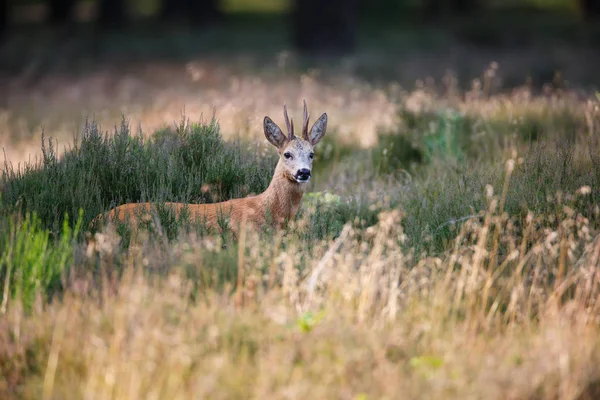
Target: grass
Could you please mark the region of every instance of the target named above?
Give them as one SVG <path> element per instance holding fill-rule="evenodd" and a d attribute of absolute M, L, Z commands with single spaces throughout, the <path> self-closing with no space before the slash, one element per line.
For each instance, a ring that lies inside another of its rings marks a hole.
<path fill-rule="evenodd" d="M 575 216 L 563 220 L 565 228 L 574 227 L 572 235 L 564 229 L 554 239 L 551 231 L 541 239 L 525 238 L 514 242 L 512 252 L 504 255 L 493 253 L 493 227 L 501 228 L 497 241 L 515 241 L 508 219 L 490 212 L 483 223 L 473 222 L 461 230 L 459 244 L 448 256 L 418 260 L 402 248 L 401 214 L 386 212 L 364 240 L 352 229 L 345 230 L 339 241 L 311 252 L 296 246 L 286 250 L 249 235 L 243 264 L 245 272 L 242 297 L 214 288 L 200 292 L 200 298 L 190 296 L 195 280 L 182 274 L 182 265 L 200 272 L 206 269 L 212 254 L 226 251 L 188 236 L 167 249 L 148 243 L 137 255 L 124 256 L 128 261 L 124 276 L 114 283 L 107 277 L 100 289 L 84 289 L 78 280 L 63 300 L 46 306 L 18 323 L 18 311 L 13 309 L 4 319 L 9 326 L 18 326 L 22 334 L 4 337 L 4 362 L 12 380 L 5 385 L 8 394 L 34 399 L 51 391 L 55 397 L 79 398 L 90 392 L 102 398 L 141 397 L 157 392 L 170 397 L 197 395 L 216 397 L 268 397 L 316 395 L 326 397 L 384 397 L 402 391 L 409 398 L 428 396 L 459 398 L 466 391 L 475 391 L 484 398 L 496 398 L 509 391 L 540 398 L 594 396 L 598 356 L 597 325 L 589 320 L 597 293 L 589 270 L 592 254 L 577 252 L 584 265 L 561 270 L 561 246 L 595 245 Z M 166 277 L 154 280 L 149 272 L 158 267 L 167 268 Z M 274 262 L 273 279 L 257 266 Z M 107 261 L 109 247 L 91 250 Z M 297 274 L 302 257 L 307 257 L 307 273 Z M 483 356 L 490 364 L 482 369 Z M 544 222 L 533 219 L 531 225 Z"/>
<path fill-rule="evenodd" d="M 16 297 L 20 299 L 26 311 L 31 311 L 35 300 L 40 296 L 45 300 L 49 300 L 62 286 L 61 280 L 66 276 L 67 270 L 73 262 L 73 245 L 81 227 L 81 217 L 76 221 L 73 230 L 66 216 L 61 230 L 58 234 L 58 239 L 54 239 L 47 229 L 42 228 L 41 223 L 36 214 L 27 213 L 22 220 L 18 217 L 6 218 L 1 220 L 3 234 L 0 240 L 0 278 L 3 283 L 0 293 L 2 300 L 1 312 L 6 312 L 9 299 Z"/>
<path fill-rule="evenodd" d="M 393 97 L 389 92 L 374 94 L 360 85 L 332 87 L 305 76 L 305 88 L 332 97 L 332 116 L 360 114 L 356 108 L 344 111 L 344 94 L 356 97 L 362 113 L 387 122 L 368 138 L 358 118 L 335 123 L 316 149 L 314 180 L 303 200 L 299 216 L 282 232 L 248 232 L 238 240 L 204 231 L 201 225 L 176 220 L 159 206 L 163 201 L 210 202 L 261 192 L 269 182 L 275 162 L 275 150 L 245 141 L 256 137 L 246 121 L 184 121 L 178 126 L 157 128 L 150 134 L 133 134 L 126 119 L 109 135 L 95 121 L 87 122 L 70 147 L 60 155 L 53 141 L 44 140 L 40 160 L 15 166 L 6 163 L 0 185 L 0 280 L 3 298 L 0 323 L 0 397 L 5 398 L 307 398 L 407 398 L 479 398 L 592 399 L 598 396 L 600 350 L 598 255 L 600 176 L 600 98 L 587 94 L 584 99 L 560 88 L 539 95 L 524 87 L 510 94 L 500 93 L 491 74 L 470 89 L 420 87 Z M 116 204 L 149 200 L 159 205 L 157 218 L 137 240 L 130 240 L 127 227 L 99 226 L 95 233 L 86 229 L 92 218 Z M 231 93 L 255 93 L 253 101 L 265 105 L 276 90 L 266 90 L 264 82 L 240 80 Z M 224 135 L 235 124 L 243 125 L 234 141 Z M 386 112 L 392 101 L 394 118 Z"/>

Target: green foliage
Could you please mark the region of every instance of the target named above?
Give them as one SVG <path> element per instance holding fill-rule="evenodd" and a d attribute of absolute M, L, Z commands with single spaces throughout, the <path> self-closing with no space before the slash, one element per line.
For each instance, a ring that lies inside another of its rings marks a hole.
<path fill-rule="evenodd" d="M 427 130 L 424 137 L 425 153 L 424 151 L 425 160 L 430 162 L 435 159 L 444 159 L 448 158 L 460 162 L 465 158 L 459 142 L 459 134 L 465 131 L 469 128 L 468 121 L 463 115 L 452 110 L 448 110 L 444 113 L 439 113 L 437 117 L 437 123 L 432 125 L 428 131 Z"/>
<path fill-rule="evenodd" d="M 424 160 L 423 151 L 415 146 L 408 137 L 402 134 L 383 134 L 379 136 L 379 143 L 377 147 L 372 150 L 372 158 L 375 171 L 380 174 L 396 173 L 403 169 L 408 169 L 414 165 L 420 165 Z"/>
<path fill-rule="evenodd" d="M 48 229 L 43 228 L 42 223 L 35 213 L 26 213 L 25 217 L 15 216 L 0 219 L 0 275 L 1 284 L 0 295 L 3 309 L 9 298 L 16 298 L 21 300 L 26 310 L 31 310 L 37 295 L 47 298 L 61 288 L 61 279 L 72 263 L 75 245 L 75 239 L 80 231 L 82 219 L 80 214 L 74 224 L 74 228 L 70 227 L 68 216 L 64 218 L 62 228 L 56 239 Z"/>
<path fill-rule="evenodd" d="M 473 120 L 464 114 L 450 108 L 443 110 L 419 113 L 413 113 L 401 107 L 400 116 L 406 125 L 408 131 L 403 133 L 407 142 L 414 143 L 414 152 L 419 156 L 417 160 L 429 163 L 440 161 L 461 162 L 465 160 L 470 142 L 473 136 Z"/>
<path fill-rule="evenodd" d="M 441 368 L 444 364 L 443 359 L 434 356 L 424 355 L 425 356 L 412 357 L 409 363 L 411 367 L 425 378 L 431 378 L 435 372 Z"/>
<path fill-rule="evenodd" d="M 311 332 L 318 323 L 322 320 L 325 315 L 325 311 L 322 310 L 317 313 L 316 314 L 310 311 L 306 312 L 299 316 L 296 322 L 298 327 L 302 333 L 307 333 Z"/>

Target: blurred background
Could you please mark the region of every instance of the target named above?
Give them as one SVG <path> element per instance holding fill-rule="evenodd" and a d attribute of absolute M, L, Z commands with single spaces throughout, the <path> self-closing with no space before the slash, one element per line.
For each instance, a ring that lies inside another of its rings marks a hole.
<path fill-rule="evenodd" d="M 224 136 L 263 140 L 260 121 L 266 113 L 279 121 L 283 102 L 287 102 L 295 116 L 301 112 L 301 98 L 306 97 L 312 114 L 328 111 L 336 139 L 369 146 L 377 140 L 377 131 L 398 125 L 398 102 L 415 101 L 415 89 L 443 90 L 449 97 L 461 96 L 475 85 L 486 85 L 487 94 L 509 92 L 525 86 L 533 93 L 542 93 L 549 87 L 583 94 L 592 93 L 600 85 L 600 0 L 130 0 L 0 0 L 0 144 L 11 162 L 23 161 L 38 154 L 41 132 L 58 139 L 59 146 L 68 145 L 87 118 L 98 120 L 107 131 L 123 116 L 147 133 L 180 120 L 182 114 L 196 121 L 216 115 Z"/>

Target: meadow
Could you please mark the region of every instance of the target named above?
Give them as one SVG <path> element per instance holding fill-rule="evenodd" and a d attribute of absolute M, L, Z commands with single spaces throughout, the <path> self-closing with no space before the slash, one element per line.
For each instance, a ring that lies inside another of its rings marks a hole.
<path fill-rule="evenodd" d="M 459 75 L 439 70 L 435 61 L 426 59 L 440 78 L 411 80 L 423 70 L 407 58 L 396 67 L 412 85 L 369 80 L 367 76 L 387 63 L 367 53 L 321 69 L 307 68 L 289 52 L 270 57 L 239 55 L 233 60 L 222 55 L 195 61 L 135 65 L 117 70 L 103 64 L 89 73 L 60 74 L 61 68 L 38 78 L 35 66 L 7 86 L 9 105 L 0 116 L 7 157 L 0 180 L 0 397 L 18 399 L 258 398 L 423 399 L 592 399 L 600 396 L 600 204 L 600 95 L 591 88 L 568 84 L 555 75 L 542 86 L 523 78 L 520 85 L 506 83 L 528 69 L 527 60 L 511 63 L 517 56 L 506 53 L 474 74 L 472 70 L 488 53 L 474 55 Z M 178 219 L 160 206 L 164 201 L 214 202 L 261 192 L 268 186 L 278 156 L 262 134 L 262 118 L 267 114 L 282 126 L 283 102 L 298 121 L 304 97 L 312 114 L 329 113 L 329 131 L 315 150 L 314 174 L 297 217 L 283 230 L 249 230 L 236 239 L 227 233 L 208 232 L 201 224 Z M 158 211 L 135 236 L 126 225 L 89 226 L 95 216 L 120 203 L 154 201 Z M 563 67 L 570 73 L 584 67 L 565 53 Z"/>

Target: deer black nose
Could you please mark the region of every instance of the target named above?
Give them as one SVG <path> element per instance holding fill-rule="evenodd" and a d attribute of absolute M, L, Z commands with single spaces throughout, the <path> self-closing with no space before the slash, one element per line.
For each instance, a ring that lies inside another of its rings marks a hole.
<path fill-rule="evenodd" d="M 298 170 L 296 175 L 299 180 L 307 180 L 309 179 L 311 175 L 311 171 L 308 169 L 301 169 L 299 170 Z"/>

